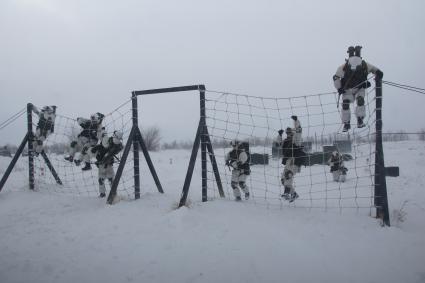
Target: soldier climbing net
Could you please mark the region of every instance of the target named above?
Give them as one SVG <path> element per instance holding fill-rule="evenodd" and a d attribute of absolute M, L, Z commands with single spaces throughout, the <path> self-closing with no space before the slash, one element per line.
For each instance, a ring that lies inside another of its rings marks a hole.
<path fill-rule="evenodd" d="M 49 134 L 43 144 L 43 152 L 39 153 L 36 152 L 36 143 L 33 143 L 33 153 L 29 152 L 27 154 L 32 154 L 34 170 L 34 190 L 51 193 L 61 193 L 73 195 L 99 196 L 98 169 L 95 163 L 96 159 L 91 158 L 91 170 L 83 171 L 84 161 L 79 164 L 74 161 L 83 159 L 81 151 L 76 152 L 73 163 L 64 159 L 70 154 L 70 146 L 72 142 L 78 140 L 77 136 L 83 130 L 77 122 L 77 117 L 71 118 L 60 114 L 61 106 L 58 105 L 54 121 L 54 129 L 53 133 Z M 131 113 L 132 109 L 127 101 L 112 111 L 105 114 L 102 123 L 105 134 L 110 137 L 117 130 L 123 132 L 123 143 L 127 140 L 132 126 L 131 121 L 132 118 Z M 123 172 L 118 188 L 120 195 L 130 197 L 134 192 L 133 171 L 131 166 L 127 166 Z M 33 139 L 36 140 L 37 131 L 36 129 L 39 125 L 40 117 L 36 111 L 28 111 L 29 121 L 29 127 L 33 129 Z M 20 160 L 18 168 L 20 168 L 19 173 L 28 172 L 29 168 L 28 162 Z M 115 171 L 120 162 L 122 152 L 116 156 L 114 165 Z M 129 157 L 126 162 L 131 162 L 133 158 Z M 90 117 L 84 117 L 83 118 L 90 119 Z"/>
<path fill-rule="evenodd" d="M 78 195 L 99 196 L 98 171 L 94 158 L 91 159 L 91 170 L 83 171 L 84 163 L 78 164 L 74 160 L 82 160 L 82 152 L 76 152 L 73 163 L 68 161 L 64 158 L 69 155 L 70 149 L 70 144 L 77 139 L 78 134 L 83 130 L 77 122 L 77 119 L 63 116 L 58 113 L 55 123 L 55 131 L 49 136 L 44 145 L 45 151 L 54 168 L 58 171 L 58 175 L 62 181 L 62 185 L 58 186 L 53 175 L 49 171 L 46 163 L 40 155 L 34 159 L 35 171 L 35 181 L 36 189 Z M 131 109 L 128 101 L 109 113 L 106 113 L 102 123 L 106 136 L 111 137 L 114 131 L 121 131 L 123 134 L 123 142 L 127 141 L 131 126 Z M 134 192 L 133 173 L 131 166 L 127 166 L 124 171 L 118 187 L 121 195 L 129 196 Z M 114 166 L 116 170 L 121 158 L 122 151 L 115 158 Z M 37 120 L 32 124 L 37 125 Z M 131 158 L 126 162 L 132 162 Z M 102 112 L 100 109 L 96 111 Z"/>
<path fill-rule="evenodd" d="M 231 170 L 225 166 L 225 155 L 231 150 L 230 141 L 236 140 L 249 142 L 251 158 L 251 172 L 247 180 L 250 193 L 250 202 L 271 207 L 281 207 L 290 205 L 300 207 L 331 209 L 364 208 L 372 210 L 374 206 L 374 188 L 375 148 L 374 139 L 376 118 L 375 113 L 375 96 L 371 87 L 366 96 L 366 109 L 365 127 L 357 129 L 355 123 L 349 132 L 343 134 L 338 101 L 338 94 L 333 92 L 286 98 L 254 96 L 207 90 L 205 102 L 207 127 L 224 187 L 227 191 L 226 196 L 233 199 L 231 184 Z M 281 179 L 284 166 L 278 148 L 273 147 L 279 129 L 294 128 L 293 114 L 297 116 L 302 128 L 302 143 L 307 154 L 307 163 L 294 177 L 294 185 L 299 197 L 295 202 L 290 203 L 282 198 L 283 190 Z M 345 182 L 334 182 L 327 163 L 331 153 L 336 150 L 343 154 L 345 166 L 348 170 Z M 217 191 L 214 172 L 210 167 L 207 177 L 210 190 L 215 196 Z M 352 105 L 352 121 L 356 121 Z"/>
<path fill-rule="evenodd" d="M 376 199 L 386 198 L 386 187 L 384 195 L 377 195 L 377 185 L 385 185 L 383 154 L 376 149 L 379 142 L 378 127 L 380 123 L 381 99 L 372 93 L 382 89 L 377 83 L 375 88 L 368 89 L 365 97 L 366 115 L 364 127 L 358 129 L 354 123 L 350 131 L 342 133 L 338 94 L 334 92 L 315 94 L 288 98 L 255 96 L 208 90 L 202 85 L 140 91 L 133 92 L 131 108 L 128 101 L 106 115 L 103 120 L 103 126 L 109 135 L 116 130 L 123 132 L 125 148 L 117 157 L 119 166 L 118 193 L 129 197 L 138 189 L 139 175 L 138 162 L 138 149 L 134 150 L 135 143 L 138 139 L 143 150 L 143 140 L 137 125 L 137 96 L 156 93 L 195 90 L 200 92 L 201 115 L 197 133 L 184 184 L 180 205 L 185 205 L 192 174 L 202 178 L 202 201 L 219 196 L 233 199 L 233 192 L 231 186 L 231 173 L 225 162 L 225 158 L 230 149 L 230 142 L 236 140 L 249 142 L 251 161 L 251 172 L 247 180 L 250 193 L 249 203 L 273 207 L 295 206 L 299 207 L 329 209 L 373 209 L 384 205 Z M 43 155 L 35 157 L 34 163 L 35 173 L 35 189 L 79 195 L 98 196 L 98 179 L 96 167 L 87 171 L 64 159 L 68 153 L 69 145 L 81 129 L 77 123 L 76 119 L 62 116 L 59 110 L 56 117 L 54 133 L 48 136 L 44 144 L 45 153 L 60 178 L 61 185 L 53 174 L 48 173 L 49 167 Z M 294 186 L 300 197 L 294 202 L 290 203 L 282 199 L 283 187 L 281 180 L 283 168 L 279 145 L 274 147 L 274 142 L 279 130 L 294 126 L 291 117 L 296 115 L 301 124 L 304 150 L 307 154 L 305 165 L 294 176 Z M 327 160 L 335 149 L 343 153 L 345 166 L 348 170 L 345 182 L 334 182 Z M 149 156 L 145 152 L 145 157 L 160 193 L 162 189 Z M 201 147 L 202 170 L 193 169 L 199 147 Z M 211 166 L 207 166 L 206 158 L 207 150 L 211 161 Z M 36 116 L 31 126 L 35 127 L 37 120 Z M 133 145 L 133 154 L 128 153 Z M 130 166 L 120 166 L 130 162 Z M 354 105 L 350 105 L 354 114 Z M 352 122 L 356 120 L 353 113 Z"/>

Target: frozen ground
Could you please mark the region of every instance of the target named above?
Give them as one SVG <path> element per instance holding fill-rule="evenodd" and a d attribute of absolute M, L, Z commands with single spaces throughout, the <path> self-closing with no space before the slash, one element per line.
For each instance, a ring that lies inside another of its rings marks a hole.
<path fill-rule="evenodd" d="M 58 194 L 39 185 L 39 191 L 31 192 L 26 189 L 26 164 L 20 162 L 0 195 L 0 282 L 295 282 L 425 282 L 425 174 L 425 143 L 417 141 L 385 143 L 385 161 L 387 166 L 396 165 L 400 167 L 400 178 L 387 178 L 392 227 L 383 228 L 378 221 L 368 215 L 368 211 L 344 209 L 340 210 L 308 209 L 301 206 L 263 206 L 253 200 L 237 203 L 229 199 L 217 199 L 204 203 L 200 202 L 199 177 L 195 174 L 189 196 L 190 205 L 176 210 L 190 152 L 163 151 L 152 155 L 165 192 L 158 194 L 150 179 L 142 179 L 143 193 L 141 200 L 134 201 L 124 195 L 124 200 L 113 206 L 106 205 L 104 200 L 89 196 L 91 191 L 75 194 Z M 0 165 L 1 176 L 9 160 L 2 158 Z"/>

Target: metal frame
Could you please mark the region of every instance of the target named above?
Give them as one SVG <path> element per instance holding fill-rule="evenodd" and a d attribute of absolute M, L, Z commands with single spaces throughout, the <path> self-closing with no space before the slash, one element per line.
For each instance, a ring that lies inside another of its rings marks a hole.
<path fill-rule="evenodd" d="M 129 154 L 131 145 L 133 145 L 133 155 L 134 159 L 133 162 L 135 194 L 135 199 L 140 199 L 140 167 L 139 146 L 141 148 L 149 168 L 152 176 L 156 184 L 157 188 L 160 193 L 164 193 L 162 186 L 160 182 L 153 164 L 139 128 L 138 125 L 138 110 L 137 95 L 141 95 L 136 92 L 138 91 L 132 91 L 132 127 L 126 144 L 124 150 L 117 172 L 114 178 L 112 183 L 110 192 L 107 199 L 107 204 L 112 204 L 117 192 L 118 185 L 124 169 L 127 158 Z"/>
<path fill-rule="evenodd" d="M 141 147 L 150 170 L 158 189 L 160 193 L 164 192 L 148 152 L 138 125 L 138 115 L 137 96 L 142 95 L 155 94 L 173 92 L 191 91 L 198 90 L 200 94 L 200 118 L 196 134 L 179 204 L 179 207 L 184 206 L 186 202 L 193 173 L 199 147 L 201 147 L 202 191 L 202 202 L 207 201 L 207 165 L 206 156 L 208 151 L 220 196 L 224 198 L 224 192 L 221 181 L 206 123 L 205 102 L 205 85 L 186 86 L 136 91 L 132 91 L 132 117 L 133 125 L 122 155 L 121 161 L 111 187 L 107 202 L 111 204 L 116 194 L 118 185 L 132 144 L 133 145 L 134 165 L 135 198 L 140 199 L 140 193 L 139 146 Z M 376 79 L 376 137 L 374 189 L 374 204 L 376 208 L 376 216 L 382 219 L 384 225 L 390 226 L 387 190 L 386 183 L 386 176 L 398 176 L 398 167 L 385 167 L 382 137 L 382 79 Z M 9 176 L 26 145 L 28 145 L 28 159 L 29 189 L 34 190 L 34 151 L 32 142 L 34 138 L 32 126 L 32 118 L 33 104 L 27 103 L 27 132 L 0 181 L 0 191 L 2 190 Z M 58 184 L 62 185 L 62 182 L 50 161 L 43 150 L 41 154 L 48 167 Z"/>
<path fill-rule="evenodd" d="M 179 207 L 185 205 L 193 173 L 199 146 L 201 147 L 202 188 L 202 201 L 207 201 L 207 152 L 208 152 L 215 176 L 220 196 L 224 198 L 224 192 L 221 181 L 206 123 L 205 106 L 205 85 L 192 85 L 190 86 L 184 86 L 167 88 L 133 91 L 132 94 L 132 101 L 133 125 L 122 156 L 121 161 L 111 187 L 107 202 L 111 205 L 117 193 L 118 185 L 129 153 L 131 145 L 133 145 L 134 164 L 135 196 L 136 199 L 140 198 L 139 156 L 139 146 L 141 147 L 150 170 L 159 191 L 163 194 L 163 190 L 148 152 L 138 125 L 138 110 L 137 97 L 143 95 L 177 92 L 192 91 L 199 91 L 200 95 L 200 118 L 190 159 L 186 176 L 183 187 L 182 195 L 179 203 Z"/>
<path fill-rule="evenodd" d="M 29 186 L 30 190 L 34 190 L 35 186 L 34 167 L 34 151 L 33 144 L 34 136 L 33 131 L 32 114 L 34 105 L 28 102 L 27 107 L 27 132 L 18 149 L 0 181 L 0 191 L 1 191 L 16 163 L 23 151 L 26 145 L 28 145 L 28 160 Z M 61 185 L 63 184 L 60 178 L 49 159 L 47 155 L 44 150 L 40 153 L 47 166 L 58 184 Z"/>
<path fill-rule="evenodd" d="M 376 135 L 375 148 L 376 146 L 375 155 L 375 172 L 374 181 L 375 185 L 374 200 L 374 204 L 376 208 L 376 217 L 383 219 L 383 225 L 390 226 L 390 222 L 389 213 L 387 191 L 386 180 L 386 176 L 392 176 L 386 172 L 390 171 L 385 168 L 383 145 L 382 132 L 382 125 L 383 127 L 382 118 L 382 79 L 375 78 L 376 88 L 375 90 L 376 94 Z"/>

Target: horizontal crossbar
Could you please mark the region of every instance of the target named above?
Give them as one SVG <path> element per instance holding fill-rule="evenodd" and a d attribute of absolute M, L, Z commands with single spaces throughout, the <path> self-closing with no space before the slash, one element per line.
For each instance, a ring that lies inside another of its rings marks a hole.
<path fill-rule="evenodd" d="M 205 90 L 205 85 L 193 85 L 191 86 L 186 86 L 176 87 L 166 88 L 156 89 L 144 90 L 134 91 L 132 92 L 133 96 L 143 95 L 152 94 L 164 93 L 173 92 L 189 91 L 196 90 Z"/>

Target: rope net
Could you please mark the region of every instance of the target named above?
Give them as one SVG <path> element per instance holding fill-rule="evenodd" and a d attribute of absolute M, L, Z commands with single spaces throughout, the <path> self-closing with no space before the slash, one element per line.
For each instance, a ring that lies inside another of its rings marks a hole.
<path fill-rule="evenodd" d="M 71 144 L 78 140 L 78 136 L 83 130 L 75 117 L 75 119 L 60 115 L 60 107 L 58 107 L 54 123 L 54 129 L 53 133 L 47 135 L 42 147 L 62 183 L 58 184 L 55 178 L 41 154 L 34 154 L 34 172 L 35 190 L 53 193 L 62 193 L 74 195 L 89 196 L 99 196 L 99 170 L 97 165 L 94 156 L 90 157 L 91 170 L 82 170 L 85 165 L 82 151 L 83 147 L 77 148 L 72 161 L 66 160 L 72 151 Z M 131 102 L 127 101 L 116 109 L 109 113 L 104 115 L 99 128 L 105 127 L 102 131 L 107 138 L 112 137 L 115 131 L 120 131 L 122 134 L 122 144 L 124 147 L 130 133 L 132 125 L 131 110 Z M 134 197 L 134 184 L 133 157 L 131 153 L 127 159 L 121 179 L 118 188 L 118 192 L 120 196 L 130 198 Z M 33 112 L 32 116 L 33 122 L 33 131 L 37 140 L 37 126 L 40 127 L 40 116 Z M 123 151 L 121 150 L 114 158 L 115 161 L 113 165 L 114 171 L 116 172 Z M 107 177 L 104 181 L 108 192 L 111 184 Z M 101 138 L 91 145 L 94 146 L 101 143 Z M 92 117 L 82 117 L 88 120 Z M 92 149 L 88 147 L 88 152 Z M 77 161 L 81 161 L 80 165 Z M 24 166 L 28 167 L 28 163 Z"/>
<path fill-rule="evenodd" d="M 374 206 L 374 165 L 375 146 L 374 142 L 375 120 L 375 101 L 374 88 L 369 88 L 365 96 L 366 115 L 363 128 L 357 128 L 354 122 L 349 132 L 342 132 L 341 113 L 341 106 L 337 107 L 338 94 L 334 92 L 287 98 L 269 98 L 206 90 L 206 121 L 210 138 L 227 198 L 234 199 L 233 189 L 231 185 L 232 173 L 225 163 L 226 155 L 232 149 L 231 142 L 235 140 L 248 142 L 251 159 L 251 172 L 246 181 L 250 195 L 249 201 L 260 205 L 281 207 L 290 205 L 300 207 L 329 209 L 364 208 L 372 210 Z M 299 196 L 295 201 L 290 203 L 282 197 L 284 190 L 281 179 L 284 168 L 281 155 L 274 141 L 278 134 L 278 130 L 294 127 L 293 115 L 297 116 L 302 128 L 302 143 L 310 165 L 302 166 L 300 172 L 296 173 L 293 179 L 295 189 Z M 348 170 L 345 182 L 335 182 L 327 162 L 331 155 L 337 149 L 343 156 L 345 166 Z M 208 182 L 209 196 L 219 197 L 212 167 L 208 166 Z M 351 104 L 351 121 L 356 121 L 353 104 Z"/>
<path fill-rule="evenodd" d="M 246 181 L 250 195 L 249 203 L 271 207 L 293 206 L 311 208 L 334 209 L 368 209 L 372 212 L 374 207 L 375 129 L 375 101 L 374 88 L 368 88 L 365 97 L 366 114 L 364 121 L 365 127 L 356 128 L 354 111 L 355 105 L 350 104 L 352 127 L 348 132 L 342 132 L 341 106 L 337 107 L 339 101 L 337 93 L 333 92 L 286 98 L 253 96 L 210 90 L 205 92 L 206 124 L 226 197 L 233 200 L 232 173 L 224 160 L 231 149 L 230 143 L 235 140 L 249 142 L 251 160 L 250 173 Z M 90 158 L 92 170 L 82 170 L 84 163 L 79 166 L 65 159 L 70 153 L 70 144 L 76 140 L 82 129 L 76 118 L 72 118 L 61 115 L 59 105 L 54 122 L 54 131 L 47 135 L 43 143 L 43 149 L 63 184 L 58 184 L 42 154 L 34 156 L 35 190 L 85 196 L 99 196 L 99 172 L 95 164 L 96 158 Z M 289 202 L 282 197 L 284 186 L 281 180 L 284 169 L 280 146 L 276 146 L 275 141 L 279 130 L 294 127 L 293 115 L 297 116 L 302 128 L 301 140 L 309 163 L 293 176 L 293 186 L 299 197 L 293 202 Z M 123 133 L 122 145 L 126 144 L 132 125 L 132 112 L 130 100 L 104 116 L 101 125 L 109 138 L 117 129 Z M 118 185 L 118 194 L 123 197 L 134 198 L 134 176 L 133 155 L 131 150 Z M 331 153 L 336 150 L 344 156 L 344 166 L 348 169 L 345 182 L 335 182 L 328 163 Z M 220 198 L 212 166 L 208 162 L 207 171 L 209 197 Z M 22 186 L 28 187 L 28 163 L 26 159 L 21 159 L 13 171 L 19 171 L 22 180 L 26 180 Z M 200 189 L 201 173 L 197 165 L 195 172 L 194 185 Z M 36 136 L 40 115 L 32 113 L 33 130 Z M 116 173 L 123 151 L 118 153 L 113 167 Z M 76 152 L 74 159 L 81 159 L 81 152 Z M 140 158 L 141 168 L 145 162 L 142 154 Z M 109 191 L 110 184 L 106 179 L 105 184 Z M 185 174 L 182 173 L 181 185 Z M 198 191 L 196 187 L 190 190 Z"/>

